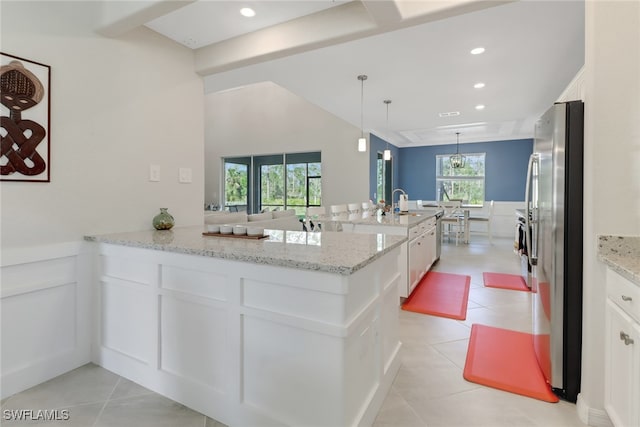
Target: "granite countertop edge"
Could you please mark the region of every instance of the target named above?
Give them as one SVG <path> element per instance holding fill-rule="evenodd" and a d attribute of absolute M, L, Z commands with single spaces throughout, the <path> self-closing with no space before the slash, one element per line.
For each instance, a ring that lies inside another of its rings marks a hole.
<path fill-rule="evenodd" d="M 403 227 L 410 228 L 438 215 L 441 210 L 437 209 L 425 209 L 423 210 L 409 211 L 409 213 L 404 213 L 400 214 L 394 213 L 388 213 L 380 217 L 374 214 L 368 217 L 353 219 L 340 219 L 339 222 L 361 225 L 373 225 L 385 227 Z M 401 224 L 400 221 L 406 218 L 407 224 Z"/>
<path fill-rule="evenodd" d="M 274 257 L 267 254 L 240 254 L 236 252 L 223 252 L 214 250 L 162 243 L 153 243 L 118 237 L 107 234 L 105 235 L 90 235 L 84 236 L 84 240 L 90 242 L 110 244 L 129 247 L 208 257 L 233 261 L 246 262 L 263 265 L 307 270 L 348 276 L 365 267 L 389 252 L 402 245 L 408 239 L 398 236 L 390 236 L 398 241 L 372 254 L 363 261 L 350 265 L 339 265 L 309 260 L 296 260 Z"/>
<path fill-rule="evenodd" d="M 598 258 L 612 269 L 640 287 L 640 236 L 626 236 L 598 235 Z"/>

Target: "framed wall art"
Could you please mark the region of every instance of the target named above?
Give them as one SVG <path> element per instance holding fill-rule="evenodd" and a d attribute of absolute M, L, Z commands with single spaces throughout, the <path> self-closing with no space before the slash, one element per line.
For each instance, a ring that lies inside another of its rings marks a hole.
<path fill-rule="evenodd" d="M 50 66 L 0 52 L 0 99 L 1 103 L 0 130 L 0 181 L 50 182 L 50 134 L 49 130 L 50 112 Z"/>

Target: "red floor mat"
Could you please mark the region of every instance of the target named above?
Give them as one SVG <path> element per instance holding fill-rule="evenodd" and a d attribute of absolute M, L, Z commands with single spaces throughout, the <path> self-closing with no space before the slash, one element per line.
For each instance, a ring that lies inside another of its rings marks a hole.
<path fill-rule="evenodd" d="M 498 273 L 491 273 L 483 272 L 484 287 L 490 287 L 504 289 L 524 291 L 530 291 L 523 277 L 519 275 L 508 274 Z"/>
<path fill-rule="evenodd" d="M 455 274 L 443 273 L 430 271 L 423 278 L 402 306 L 403 310 L 449 318 L 460 320 L 464 320 L 466 315 L 471 276 Z"/>
<path fill-rule="evenodd" d="M 533 338 L 531 334 L 481 325 L 473 323 L 463 375 L 466 380 L 498 389 L 549 402 L 558 402 L 558 398 L 551 390 L 543 375 L 534 353 Z"/>

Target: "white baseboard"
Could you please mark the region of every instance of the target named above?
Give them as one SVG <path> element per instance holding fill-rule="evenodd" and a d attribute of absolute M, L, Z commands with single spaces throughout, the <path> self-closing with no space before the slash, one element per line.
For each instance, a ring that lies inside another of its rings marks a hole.
<path fill-rule="evenodd" d="M 583 398 L 581 394 L 579 394 L 576 403 L 578 415 L 581 421 L 586 424 L 590 426 L 597 427 L 614 427 L 614 426 L 604 409 L 598 409 L 589 407 Z"/>
<path fill-rule="evenodd" d="M 34 386 L 90 362 L 90 326 L 91 288 L 90 283 L 91 256 L 83 242 L 66 242 L 57 244 L 25 248 L 3 248 L 0 272 L 1 282 L 0 295 L 2 347 L 1 351 L 2 369 L 0 398 L 5 398 Z"/>

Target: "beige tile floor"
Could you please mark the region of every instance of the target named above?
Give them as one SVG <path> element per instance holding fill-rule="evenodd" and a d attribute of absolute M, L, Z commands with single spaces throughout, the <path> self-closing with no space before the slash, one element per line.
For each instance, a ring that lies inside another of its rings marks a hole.
<path fill-rule="evenodd" d="M 476 323 L 530 332 L 529 294 L 522 292 L 483 288 L 482 272 L 489 271 L 518 274 L 519 264 L 511 250 L 512 240 L 495 238 L 492 246 L 485 239 L 474 237 L 470 245 L 444 244 L 440 262 L 434 267 L 436 271 L 465 274 L 472 277 L 467 319 L 459 321 L 400 311 L 401 339 L 403 343 L 402 366 L 376 419 L 374 427 L 444 426 L 449 427 L 484 426 L 490 427 L 511 426 L 569 427 L 583 426 L 576 414 L 575 405 L 565 402 L 551 404 L 485 387 L 464 380 L 462 374 L 471 324 Z M 1 426 L 45 425 L 49 426 L 80 427 L 224 427 L 220 423 L 95 365 L 89 364 L 1 401 L 2 412 L 6 409 L 69 409 L 70 421 L 31 423 L 0 420 Z"/>
<path fill-rule="evenodd" d="M 564 401 L 553 404 L 493 389 L 465 381 L 462 377 L 471 325 L 476 323 L 531 333 L 530 293 L 483 287 L 482 272 L 520 273 L 519 261 L 512 250 L 513 239 L 493 239 L 493 245 L 489 244 L 486 238 L 473 236 L 470 245 L 443 244 L 440 262 L 435 265 L 434 271 L 471 275 L 471 286 L 466 320 L 460 321 L 408 312 L 400 310 L 401 339 L 403 343 L 402 366 L 376 419 L 373 427 L 412 427 L 425 426 L 468 427 L 475 426 L 498 427 L 527 426 L 554 427 L 574 427 L 583 426 L 577 415 L 575 405 Z"/>

